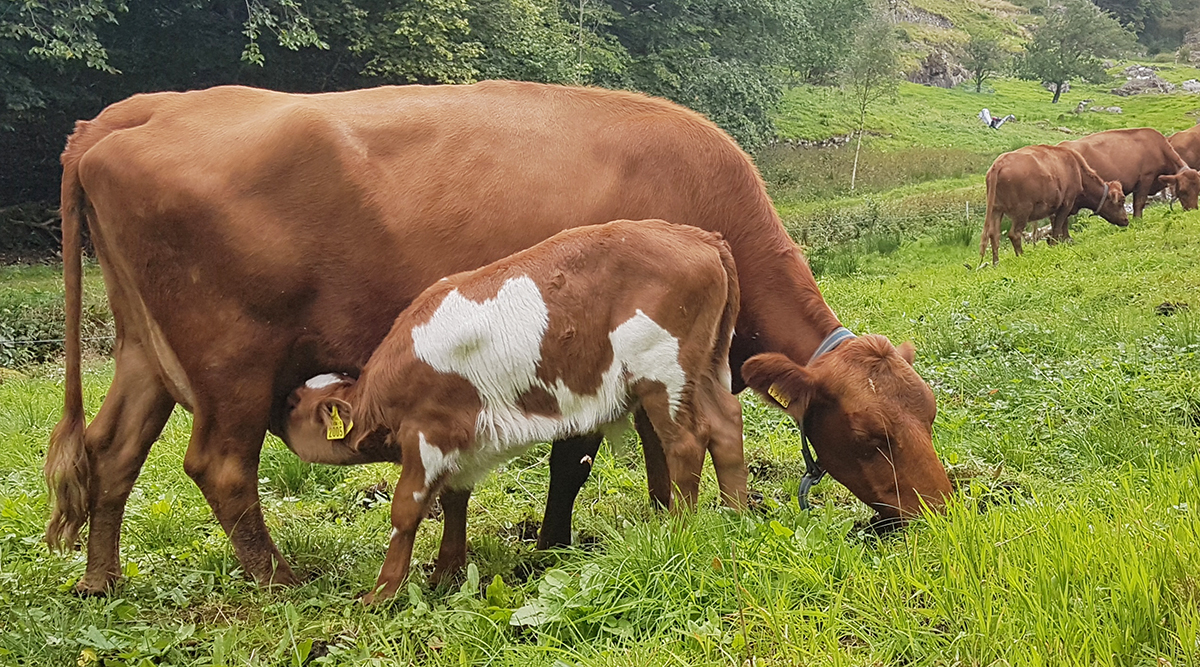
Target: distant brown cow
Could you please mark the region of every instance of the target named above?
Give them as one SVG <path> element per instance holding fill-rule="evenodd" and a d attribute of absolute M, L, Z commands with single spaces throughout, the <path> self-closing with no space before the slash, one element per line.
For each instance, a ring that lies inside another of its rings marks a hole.
<path fill-rule="evenodd" d="M 1098 132 L 1076 140 L 1062 142 L 1058 145 L 1078 151 L 1101 178 L 1107 181 L 1120 181 L 1125 194 L 1133 194 L 1133 216 L 1141 217 L 1148 197 L 1170 186 L 1184 208 L 1189 210 L 1197 208 L 1197 199 L 1200 194 L 1200 174 L 1185 162 L 1162 134 L 1151 128 L 1132 128 Z"/>
<path fill-rule="evenodd" d="M 1179 156 L 1192 168 L 1200 168 L 1200 123 L 1189 129 L 1175 133 L 1168 138 L 1169 143 Z"/>
<path fill-rule="evenodd" d="M 1028 222 L 1051 217 L 1051 239 L 1062 240 L 1069 238 L 1068 217 L 1082 208 L 1089 208 L 1113 224 L 1127 226 L 1128 220 L 1124 207 L 1124 194 L 1119 181 L 1104 182 L 1076 151 L 1057 146 L 1034 145 L 1009 152 L 998 157 L 987 173 L 987 209 L 980 248 L 981 260 L 985 255 L 990 242 L 992 250 L 993 265 L 997 264 L 1000 229 L 1003 216 L 1008 215 L 1012 222 L 1008 235 L 1018 256 L 1022 253 L 1022 232 Z"/>
<path fill-rule="evenodd" d="M 564 231 L 531 248 L 484 267 L 443 279 L 419 295 L 397 318 L 390 332 L 368 360 L 358 381 L 311 382 L 295 391 L 283 439 L 297 452 L 327 450 L 332 440 L 355 452 L 366 439 L 389 442 L 403 468 L 392 499 L 390 545 L 374 591 L 365 601 L 392 596 L 408 574 L 416 531 L 434 499 L 441 495 L 446 516 L 443 541 L 434 570 L 435 581 L 461 568 L 466 559 L 465 529 L 467 502 L 474 484 L 498 465 L 536 443 L 597 432 L 642 408 L 663 445 L 672 488 L 685 505 L 694 506 L 706 449 L 712 455 L 727 503 L 742 506 L 746 485 L 740 404 L 730 390 L 729 348 L 738 311 L 737 276 L 728 246 L 714 233 L 661 221 L 621 221 Z"/>

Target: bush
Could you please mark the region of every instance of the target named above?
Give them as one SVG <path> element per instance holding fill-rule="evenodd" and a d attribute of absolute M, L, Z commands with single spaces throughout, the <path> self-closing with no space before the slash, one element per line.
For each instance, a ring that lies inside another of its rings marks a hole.
<path fill-rule="evenodd" d="M 3 286 L 0 290 L 0 367 L 19 367 L 51 361 L 62 354 L 65 323 L 64 300 L 60 267 L 36 266 L 14 266 L 0 269 Z M 81 328 L 84 351 L 107 354 L 111 349 L 113 330 L 112 319 L 98 274 L 85 280 Z"/>

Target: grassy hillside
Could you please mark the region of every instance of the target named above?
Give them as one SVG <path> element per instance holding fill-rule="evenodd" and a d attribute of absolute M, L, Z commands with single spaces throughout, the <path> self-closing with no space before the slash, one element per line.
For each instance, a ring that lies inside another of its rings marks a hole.
<path fill-rule="evenodd" d="M 586 548 L 539 555 L 531 546 L 547 483 L 545 447 L 512 463 L 480 486 L 470 511 L 471 571 L 460 586 L 434 591 L 415 581 L 394 604 L 365 611 L 353 598 L 373 582 L 389 534 L 386 488 L 397 472 L 386 465 L 343 469 L 304 465 L 275 440 L 267 443 L 259 476 L 268 523 L 306 585 L 296 589 L 263 590 L 244 581 L 221 529 L 181 466 L 191 419 L 178 410 L 152 452 L 130 502 L 122 546 L 126 579 L 108 599 L 80 599 L 67 592 L 84 567 L 83 553 L 49 554 L 40 538 L 47 510 L 40 458 L 61 406 L 61 373 L 54 364 L 0 382 L 0 665 L 546 665 L 769 665 L 964 664 L 1187 665 L 1200 663 L 1200 514 L 1200 320 L 1195 313 L 1200 286 L 1200 215 L 1156 208 L 1126 230 L 1085 220 L 1076 245 L 1034 248 L 1018 260 L 1006 249 L 998 269 L 967 270 L 977 262 L 976 238 L 946 235 L 859 256 L 853 275 L 822 279 L 823 292 L 849 327 L 916 340 L 919 369 L 939 397 L 934 444 L 960 483 L 949 511 L 880 542 L 856 527 L 867 511 L 831 480 L 817 486 L 815 512 L 800 512 L 792 498 L 802 466 L 796 433 L 784 416 L 745 398 L 750 484 L 767 498 L 764 512 L 736 515 L 714 508 L 715 482 L 706 477 L 702 507 L 692 516 L 670 521 L 649 511 L 638 450 L 603 450 L 575 514 Z M 112 374 L 109 362 L 93 361 L 85 369 L 87 408 L 94 415 Z M 440 531 L 435 518 L 421 529 L 415 562 L 429 563 Z M 1159 303 L 1189 301 L 1193 310 L 1158 316 Z"/>

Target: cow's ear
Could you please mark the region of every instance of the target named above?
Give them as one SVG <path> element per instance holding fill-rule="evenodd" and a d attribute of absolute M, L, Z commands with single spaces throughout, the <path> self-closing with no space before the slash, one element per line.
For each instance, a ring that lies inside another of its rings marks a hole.
<path fill-rule="evenodd" d="M 770 402 L 785 410 L 794 418 L 799 420 L 803 418 L 809 404 L 818 393 L 822 391 L 820 379 L 808 369 L 799 365 L 784 355 L 776 353 L 763 353 L 750 358 L 742 365 L 741 374 L 746 384 Z"/>
<path fill-rule="evenodd" d="M 1125 196 L 1121 183 L 1118 181 L 1111 181 L 1109 184 L 1109 197 L 1115 205 L 1123 205 Z"/>
<path fill-rule="evenodd" d="M 1159 175 L 1159 181 L 1165 185 L 1169 185 L 1171 186 L 1175 185 L 1178 180 L 1178 175 Z"/>
<path fill-rule="evenodd" d="M 915 362 L 915 346 L 911 341 L 907 341 L 896 347 L 898 354 L 911 366 L 913 366 Z"/>
<path fill-rule="evenodd" d="M 352 407 L 347 401 L 333 397 L 323 398 L 318 407 L 318 417 L 324 426 L 327 439 L 333 441 L 343 441 L 346 445 L 358 440 L 346 439 L 354 427 Z"/>

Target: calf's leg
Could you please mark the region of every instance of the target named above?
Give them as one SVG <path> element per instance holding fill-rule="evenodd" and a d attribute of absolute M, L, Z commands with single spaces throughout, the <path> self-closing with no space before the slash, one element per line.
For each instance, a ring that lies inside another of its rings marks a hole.
<path fill-rule="evenodd" d="M 710 386 L 706 409 L 708 413 L 700 418 L 707 420 L 709 433 L 707 448 L 713 462 L 722 501 L 727 506 L 738 509 L 744 508 L 746 504 L 748 475 L 744 459 L 742 411 L 739 399 L 715 381 Z"/>
<path fill-rule="evenodd" d="M 647 477 L 648 491 L 653 505 L 660 510 L 670 507 L 672 493 L 671 482 L 666 457 L 661 440 L 643 406 L 636 409 L 634 417 L 635 427 L 641 440 Z"/>
<path fill-rule="evenodd" d="M 543 549 L 571 545 L 573 507 L 579 492 L 589 476 L 603 436 L 592 434 L 558 440 L 553 443 L 550 458 L 550 482 L 544 516 L 536 548 Z"/>
<path fill-rule="evenodd" d="M 430 583 L 436 585 L 443 582 L 455 574 L 467 563 L 467 540 L 466 535 L 467 511 L 472 488 L 459 490 L 451 489 L 444 490 L 440 497 L 443 515 L 443 533 L 438 555 L 430 579 Z"/>
<path fill-rule="evenodd" d="M 392 531 L 386 556 L 374 589 L 363 598 L 364 605 L 391 597 L 408 575 L 411 563 L 413 544 L 421 521 L 427 512 L 441 480 L 427 486 L 424 467 L 420 463 L 420 449 L 413 443 L 408 443 L 403 452 L 405 464 L 393 495 L 391 510 Z M 462 526 L 465 533 L 465 515 L 466 503 L 462 502 Z M 456 502 L 465 499 L 458 496 Z"/>
<path fill-rule="evenodd" d="M 643 409 L 662 446 L 672 492 L 668 507 L 673 511 L 685 506 L 694 507 L 698 499 L 699 481 L 704 459 L 706 438 L 699 438 L 696 433 L 676 423 L 670 411 L 667 394 L 660 384 L 653 389 L 639 392 Z"/>
<path fill-rule="evenodd" d="M 158 437 L 176 404 L 158 379 L 155 368 L 148 362 L 143 348 L 125 339 L 119 339 L 114 352 L 116 362 L 113 382 L 95 418 L 87 427 L 84 438 L 89 463 L 90 475 L 88 490 L 89 526 L 86 573 L 76 586 L 76 591 L 83 594 L 102 594 L 121 573 L 119 554 L 120 532 L 127 499 L 154 440 Z"/>

